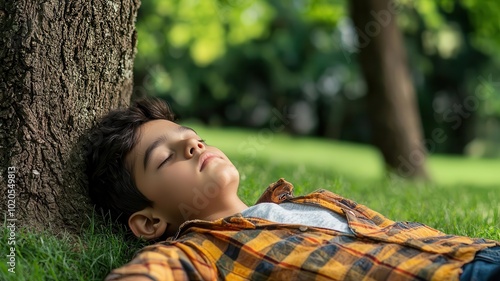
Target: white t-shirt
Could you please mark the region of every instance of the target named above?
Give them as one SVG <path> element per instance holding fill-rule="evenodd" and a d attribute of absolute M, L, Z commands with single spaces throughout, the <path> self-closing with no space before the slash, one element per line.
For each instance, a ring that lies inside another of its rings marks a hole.
<path fill-rule="evenodd" d="M 296 224 L 309 226 L 326 228 L 349 234 L 354 234 L 349 228 L 345 217 L 340 215 L 325 208 L 318 206 L 302 204 L 290 202 L 285 202 L 280 204 L 270 203 L 260 203 L 243 210 L 241 213 L 243 217 L 256 217 L 279 223 L 288 224 Z"/>

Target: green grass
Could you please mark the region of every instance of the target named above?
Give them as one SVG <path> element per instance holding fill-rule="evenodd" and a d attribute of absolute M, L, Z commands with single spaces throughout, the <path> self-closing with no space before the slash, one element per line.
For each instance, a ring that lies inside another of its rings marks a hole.
<path fill-rule="evenodd" d="M 384 177 L 384 170 L 382 157 L 378 151 L 371 146 L 323 139 L 296 137 L 278 133 L 272 133 L 270 129 L 251 131 L 239 129 L 230 129 L 209 128 L 189 121 L 186 125 L 193 127 L 209 144 L 217 146 L 232 158 L 243 158 L 251 160 L 259 157 L 272 158 L 271 162 L 280 164 L 285 163 L 298 165 L 305 164 L 311 167 L 317 167 L 323 169 L 330 169 L 335 173 L 357 181 L 368 181 L 379 180 Z M 477 159 L 454 156 L 430 155 L 428 162 L 428 169 L 435 183 L 444 186 L 468 185 L 480 187 L 500 187 L 500 159 Z"/>
<path fill-rule="evenodd" d="M 324 188 L 366 205 L 394 220 L 422 222 L 447 233 L 500 240 L 500 192 L 499 181 L 500 161 L 438 156 L 432 156 L 429 161 L 429 167 L 435 180 L 432 184 L 414 184 L 397 180 L 384 179 L 380 157 L 375 150 L 367 146 L 304 138 L 294 138 L 277 134 L 267 136 L 258 131 L 210 129 L 193 125 L 200 135 L 210 144 L 220 147 L 239 169 L 241 178 L 239 194 L 247 204 L 253 204 L 268 184 L 282 177 L 295 184 L 295 195 L 309 193 L 319 188 Z M 16 274 L 9 274 L 4 260 L 9 248 L 2 242 L 2 261 L 0 265 L 0 280 L 102 280 L 111 269 L 129 261 L 135 251 L 141 247 L 141 243 L 124 240 L 122 235 L 99 223 L 91 215 L 90 226 L 85 229 L 80 237 L 59 236 L 55 237 L 45 233 L 33 233 L 22 231 L 17 233 L 17 253 Z M 2 240 L 7 241 L 8 231 L 3 227 Z"/>
<path fill-rule="evenodd" d="M 102 223 L 102 219 L 91 215 L 89 219 L 89 224 L 84 230 L 81 236 L 77 237 L 66 235 L 53 236 L 46 232 L 42 233 L 35 233 L 22 230 L 16 233 L 16 265 L 14 274 L 8 272 L 8 265 L 4 262 L 0 263 L 0 280 L 99 280 L 103 280 L 110 269 L 119 266 L 129 259 L 142 244 L 141 241 L 124 241 L 124 231 L 118 229 L 114 231 L 109 227 Z M 2 229 L 2 241 L 7 241 L 8 233 L 4 225 Z M 7 251 L 7 245 L 2 244 L 3 250 Z M 2 258 L 8 253 L 2 252 Z"/>

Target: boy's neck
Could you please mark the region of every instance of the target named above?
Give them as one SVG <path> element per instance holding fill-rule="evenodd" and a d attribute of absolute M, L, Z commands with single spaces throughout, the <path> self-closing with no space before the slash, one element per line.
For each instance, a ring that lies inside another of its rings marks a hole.
<path fill-rule="evenodd" d="M 246 204 L 242 202 L 240 198 L 236 196 L 236 198 L 231 199 L 233 200 L 229 200 L 226 202 L 221 202 L 221 203 L 218 208 L 209 214 L 203 215 L 199 219 L 205 220 L 212 221 L 210 220 L 215 220 L 233 215 L 239 213 L 249 207 Z"/>

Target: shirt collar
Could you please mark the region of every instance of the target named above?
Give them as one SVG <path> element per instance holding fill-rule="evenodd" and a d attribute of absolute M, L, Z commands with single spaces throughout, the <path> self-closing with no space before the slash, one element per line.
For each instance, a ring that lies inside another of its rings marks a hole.
<path fill-rule="evenodd" d="M 282 178 L 280 178 L 277 182 L 270 184 L 261 196 L 256 202 L 255 204 L 264 203 L 264 202 L 269 203 L 280 203 L 286 200 L 294 197 L 293 192 L 293 185 Z"/>

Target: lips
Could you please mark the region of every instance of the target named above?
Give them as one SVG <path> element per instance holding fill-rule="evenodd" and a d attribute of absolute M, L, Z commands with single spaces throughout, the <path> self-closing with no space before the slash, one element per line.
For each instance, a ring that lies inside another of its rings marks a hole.
<path fill-rule="evenodd" d="M 219 156 L 213 153 L 207 152 L 206 152 L 202 154 L 201 155 L 199 159 L 198 168 L 199 166 L 199 171 L 202 171 L 206 165 L 207 161 L 212 158 L 220 158 Z"/>

